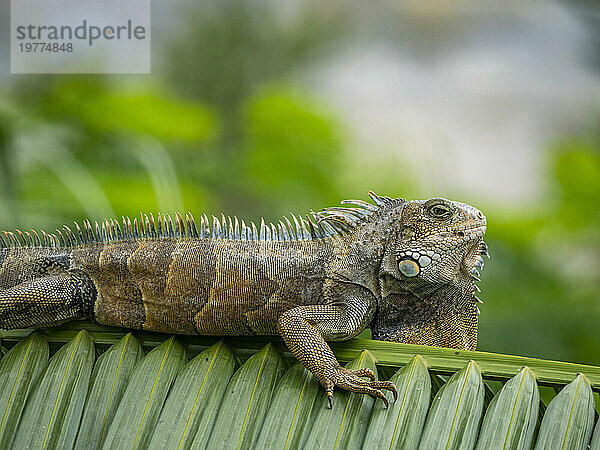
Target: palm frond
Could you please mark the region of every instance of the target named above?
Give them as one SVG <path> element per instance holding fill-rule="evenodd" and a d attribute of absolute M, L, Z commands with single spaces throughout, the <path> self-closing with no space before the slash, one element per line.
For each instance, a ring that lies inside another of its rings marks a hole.
<path fill-rule="evenodd" d="M 383 403 L 364 395 L 336 391 L 332 410 L 326 408 L 327 401 L 316 379 L 293 359 L 281 341 L 264 337 L 245 338 L 177 337 L 105 327 L 91 323 L 79 322 L 44 330 L 19 330 L 0 332 L 2 348 L 9 349 L 0 361 L 4 382 L 0 387 L 0 447 L 10 448 L 37 446 L 87 448 L 400 448 L 532 448 L 562 447 L 579 448 L 600 443 L 600 423 L 594 432 L 594 393 L 600 391 L 600 367 L 481 352 L 473 352 L 359 339 L 333 345 L 337 358 L 354 368 L 369 367 L 383 378 L 391 378 L 398 385 L 398 401 L 385 410 Z M 558 394 L 553 398 L 539 394 L 539 386 L 551 386 Z"/>

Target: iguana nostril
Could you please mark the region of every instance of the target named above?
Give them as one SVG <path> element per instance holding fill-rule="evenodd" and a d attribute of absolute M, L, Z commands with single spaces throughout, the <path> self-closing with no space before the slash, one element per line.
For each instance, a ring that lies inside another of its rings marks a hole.
<path fill-rule="evenodd" d="M 456 234 L 460 237 L 462 237 L 460 238 L 464 237 L 464 232 L 460 231 L 459 230 Z"/>

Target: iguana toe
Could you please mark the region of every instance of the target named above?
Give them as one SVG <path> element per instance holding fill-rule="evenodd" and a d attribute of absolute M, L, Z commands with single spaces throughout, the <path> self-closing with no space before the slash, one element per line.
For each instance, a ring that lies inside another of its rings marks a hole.
<path fill-rule="evenodd" d="M 374 373 L 371 369 L 367 368 L 366 368 L 361 369 L 352 371 L 355 376 L 362 377 L 366 377 L 373 381 L 377 378 L 376 377 Z"/>

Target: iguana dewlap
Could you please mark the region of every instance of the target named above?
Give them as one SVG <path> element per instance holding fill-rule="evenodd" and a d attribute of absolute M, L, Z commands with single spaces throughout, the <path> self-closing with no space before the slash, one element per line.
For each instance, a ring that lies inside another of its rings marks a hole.
<path fill-rule="evenodd" d="M 92 318 L 101 324 L 168 333 L 214 335 L 281 335 L 294 356 L 321 381 L 330 400 L 335 386 L 385 399 L 381 389 L 396 390 L 391 382 L 375 381 L 371 370 L 350 371 L 340 366 L 326 341 L 348 340 L 370 326 L 375 339 L 387 340 L 474 350 L 477 342 L 477 289 L 473 282 L 483 265 L 481 254 L 488 255 L 483 238 L 487 223 L 483 213 L 468 205 L 439 198 L 422 201 L 409 201 L 370 194 L 375 204 L 357 200 L 345 201 L 350 207 L 330 208 L 306 218 L 285 219 L 277 224 L 247 225 L 236 218 L 213 218 L 212 225 L 204 215 L 197 227 L 192 217 L 142 216 L 140 222 L 123 219 L 122 225 L 113 220 L 62 229 L 53 234 L 20 231 L 0 233 L 0 329 L 54 326 L 73 319 Z"/>

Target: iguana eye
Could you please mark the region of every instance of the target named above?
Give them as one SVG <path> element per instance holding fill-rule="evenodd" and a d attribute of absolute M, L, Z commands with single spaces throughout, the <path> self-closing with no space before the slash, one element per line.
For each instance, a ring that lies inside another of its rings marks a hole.
<path fill-rule="evenodd" d="M 444 220 L 448 219 L 452 216 L 453 210 L 449 205 L 439 202 L 441 203 L 435 203 L 431 205 L 427 208 L 427 213 L 432 217 L 437 219 Z"/>

